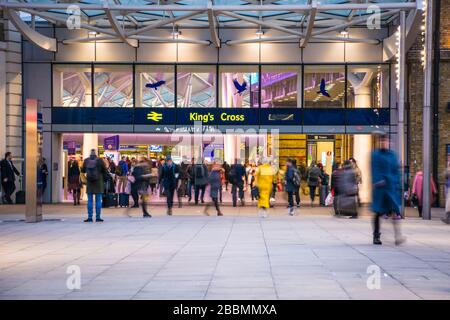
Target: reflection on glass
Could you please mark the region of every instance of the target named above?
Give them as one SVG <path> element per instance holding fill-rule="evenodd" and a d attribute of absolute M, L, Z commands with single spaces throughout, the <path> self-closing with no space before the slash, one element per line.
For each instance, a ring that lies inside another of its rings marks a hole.
<path fill-rule="evenodd" d="M 259 107 L 259 75 L 257 66 L 220 66 L 220 107 L 225 108 L 238 108 Z"/>
<path fill-rule="evenodd" d="M 345 68 L 342 66 L 305 66 L 304 83 L 304 102 L 305 108 L 341 108 L 345 107 Z"/>
<path fill-rule="evenodd" d="M 197 107 L 204 108 L 202 107 L 212 108 L 216 107 L 216 65 L 211 66 L 178 66 L 177 71 L 177 107 Z"/>
<path fill-rule="evenodd" d="M 151 107 L 153 108 L 158 107 L 174 107 L 175 92 L 174 73 L 174 65 L 137 65 L 136 68 L 135 80 L 136 86 L 136 107 Z"/>
<path fill-rule="evenodd" d="M 133 94 L 132 73 L 132 69 L 131 65 L 96 65 L 94 71 L 94 81 L 95 103 L 95 107 L 133 107 Z"/>
<path fill-rule="evenodd" d="M 389 65 L 360 65 L 358 66 L 348 66 L 347 80 L 348 94 L 347 103 L 349 108 L 384 108 L 389 107 Z"/>
<path fill-rule="evenodd" d="M 296 66 L 263 66 L 261 73 L 261 108 L 294 108 L 298 107 L 298 101 L 300 101 L 301 87 L 301 78 L 300 67 Z"/>
<path fill-rule="evenodd" d="M 53 105 L 59 107 L 88 107 L 92 106 L 91 79 L 91 65 L 61 65 L 55 64 L 53 68 Z"/>

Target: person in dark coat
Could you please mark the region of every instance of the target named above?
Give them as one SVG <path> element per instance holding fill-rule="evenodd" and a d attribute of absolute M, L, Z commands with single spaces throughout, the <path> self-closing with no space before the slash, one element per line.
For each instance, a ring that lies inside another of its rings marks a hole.
<path fill-rule="evenodd" d="M 42 162 L 40 166 L 40 170 L 42 178 L 42 194 L 44 194 L 47 187 L 47 178 L 49 173 L 47 164 L 46 163 L 46 158 L 42 158 Z"/>
<path fill-rule="evenodd" d="M 222 187 L 222 181 L 221 172 L 223 169 L 219 162 L 219 160 L 215 160 L 212 166 L 212 168 L 208 178 L 208 180 L 210 187 L 210 196 L 213 203 L 216 209 L 218 217 L 219 216 L 223 216 L 219 206 L 219 200 L 220 190 Z M 209 216 L 208 209 L 209 211 L 210 204 L 209 203 L 205 206 L 204 213 Z"/>
<path fill-rule="evenodd" d="M 20 176 L 19 171 L 15 167 L 12 161 L 12 152 L 6 152 L 5 157 L 0 163 L 1 180 L 3 191 L 3 203 L 13 204 L 11 197 L 15 190 L 15 175 Z"/>
<path fill-rule="evenodd" d="M 357 178 L 353 169 L 350 161 L 346 160 L 344 163 L 343 168 L 340 172 L 338 183 L 339 194 L 337 198 L 338 208 L 339 212 L 350 216 L 350 218 L 357 218 L 357 192 L 358 194 Z"/>
<path fill-rule="evenodd" d="M 188 170 L 189 165 L 186 159 L 183 159 L 179 167 L 178 187 L 177 189 L 178 205 L 180 209 L 182 206 L 182 198 L 186 196 L 187 192 L 188 184 L 189 177 Z"/>
<path fill-rule="evenodd" d="M 380 149 L 374 150 L 371 157 L 372 169 L 372 211 L 374 212 L 373 227 L 373 244 L 377 245 L 381 245 L 380 235 L 380 216 L 394 212 L 396 214 L 400 213 L 401 205 L 401 180 L 398 159 L 396 153 L 389 149 L 389 139 L 388 135 L 380 135 Z M 401 235 L 399 226 L 400 220 L 392 220 L 394 225 L 395 239 L 396 246 L 402 243 L 406 240 Z"/>
<path fill-rule="evenodd" d="M 192 191 L 193 187 L 195 190 L 195 177 L 194 172 L 195 162 L 193 157 L 187 169 L 188 176 L 187 193 L 188 197 L 188 201 L 189 203 L 192 199 Z"/>
<path fill-rule="evenodd" d="M 225 180 L 225 190 L 228 191 L 229 178 L 230 166 L 225 160 L 223 164 L 223 165 Z"/>
<path fill-rule="evenodd" d="M 247 177 L 245 167 L 241 163 L 239 159 L 235 159 L 235 164 L 232 165 L 230 169 L 229 178 L 232 185 L 231 194 L 232 192 L 232 197 L 233 207 L 237 207 L 237 201 L 238 195 L 242 205 L 243 207 L 245 205 L 244 192 L 244 182 L 247 181 Z"/>
<path fill-rule="evenodd" d="M 334 164 L 333 165 L 333 169 L 331 177 L 331 191 L 333 195 L 333 203 L 334 211 L 335 215 L 339 215 L 338 201 L 338 197 L 339 197 L 341 192 L 339 189 L 340 184 L 340 180 L 342 173 L 342 167 L 340 163 L 339 162 Z"/>
<path fill-rule="evenodd" d="M 87 205 L 88 213 L 88 217 L 84 222 L 92 222 L 93 212 L 93 205 L 94 197 L 95 195 L 95 200 L 96 222 L 103 222 L 103 219 L 101 219 L 102 197 L 104 190 L 104 181 L 108 174 L 106 166 L 103 160 L 96 155 L 96 150 L 92 148 L 89 158 L 85 159 L 82 167 L 81 172 L 86 174 L 86 192 L 88 196 L 88 201 Z"/>
<path fill-rule="evenodd" d="M 292 162 L 292 159 L 288 159 L 286 163 L 285 184 L 285 191 L 287 192 L 288 196 L 288 214 L 290 215 L 294 215 L 294 202 L 293 200 L 294 194 L 298 189 L 298 188 L 294 183 L 293 179 L 296 168 L 294 166 Z"/>
<path fill-rule="evenodd" d="M 77 160 L 74 159 L 69 161 L 68 166 L 68 188 L 72 193 L 74 204 L 74 206 L 79 205 L 80 205 L 81 191 L 82 183 L 81 185 L 80 174 L 80 170 L 79 165 Z"/>
<path fill-rule="evenodd" d="M 166 157 L 166 163 L 162 166 L 160 178 L 160 185 L 162 185 L 166 193 L 168 210 L 167 211 L 167 215 L 172 215 L 173 199 L 174 195 L 177 185 L 179 173 L 179 169 L 177 165 L 173 162 L 170 156 Z"/>
<path fill-rule="evenodd" d="M 144 157 L 140 158 L 138 164 L 133 160 L 132 170 L 132 174 L 134 182 L 131 186 L 131 192 L 133 196 L 134 203 L 134 207 L 139 207 L 138 200 L 141 195 L 142 212 L 144 218 L 150 218 L 151 216 L 147 209 L 148 199 L 148 191 L 150 178 L 151 174 L 150 171 L 150 166 L 148 160 Z"/>
<path fill-rule="evenodd" d="M 311 166 L 308 168 L 307 173 L 307 183 L 309 187 L 310 196 L 311 202 L 311 207 L 313 207 L 314 200 L 317 186 L 320 186 L 320 180 L 321 172 L 319 168 L 316 164 L 315 161 L 312 161 Z"/>
<path fill-rule="evenodd" d="M 201 192 L 200 198 L 202 204 L 203 202 L 204 204 L 204 196 L 206 188 L 208 181 L 208 170 L 206 166 L 203 162 L 203 159 L 198 159 L 196 164 L 195 164 L 193 168 L 195 188 L 195 195 L 194 193 L 195 201 L 195 205 L 199 204 L 198 203 L 199 197 L 200 190 Z"/>

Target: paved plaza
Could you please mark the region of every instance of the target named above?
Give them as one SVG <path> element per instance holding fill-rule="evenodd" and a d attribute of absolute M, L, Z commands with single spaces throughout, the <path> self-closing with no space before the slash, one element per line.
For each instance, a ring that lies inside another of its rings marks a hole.
<path fill-rule="evenodd" d="M 109 209 L 104 211 L 104 223 L 83 223 L 85 208 L 66 205 L 53 205 L 44 207 L 45 221 L 37 224 L 27 224 L 17 220 L 24 217 L 22 206 L 0 206 L 0 299 L 450 299 L 450 227 L 437 220 L 425 221 L 418 218 L 407 218 L 401 227 L 408 240 L 403 246 L 395 247 L 390 221 L 383 221 L 383 246 L 372 246 L 371 241 L 371 229 L 369 212 L 363 210 L 363 216 L 356 220 L 332 217 L 330 208 L 301 208 L 299 215 L 292 217 L 286 215 L 286 208 L 276 207 L 266 219 L 257 218 L 255 207 L 235 208 L 224 206 L 224 217 L 204 216 L 198 207 L 175 208 L 173 217 L 165 216 L 163 206 L 150 207 L 154 218 L 144 220 L 137 209 L 130 211 L 131 217 L 125 216 L 125 209 Z M 71 275 L 66 272 L 70 266 L 80 267 L 82 288 L 71 290 L 67 286 L 67 280 Z M 367 270 L 377 270 L 377 265 L 381 269 L 379 290 Z"/>

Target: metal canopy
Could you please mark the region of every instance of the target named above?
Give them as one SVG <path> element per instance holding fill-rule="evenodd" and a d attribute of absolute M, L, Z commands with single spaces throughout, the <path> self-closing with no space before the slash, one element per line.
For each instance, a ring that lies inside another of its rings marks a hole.
<path fill-rule="evenodd" d="M 340 32 L 352 26 L 367 27 L 367 19 L 373 19 L 374 10 L 378 10 L 380 26 L 385 27 L 397 17 L 402 10 L 412 14 L 422 10 L 422 0 L 416 3 L 406 0 L 327 0 L 244 0 L 187 0 L 183 1 L 167 0 L 86 0 L 82 1 L 66 0 L 19 0 L 0 3 L 19 31 L 28 39 L 46 50 L 55 51 L 57 46 L 48 45 L 56 40 L 43 35 L 38 36 L 34 28 L 36 20 L 62 26 L 66 25 L 69 16 L 79 16 L 81 29 L 89 30 L 94 36 L 79 37 L 74 39 L 62 39 L 64 43 L 118 40 L 136 48 L 139 41 L 152 42 L 177 42 L 219 46 L 222 44 L 233 45 L 244 43 L 297 41 L 301 47 L 306 47 L 309 41 L 316 40 L 334 42 L 341 41 L 377 44 L 381 39 L 343 37 Z M 260 30 L 255 36 L 244 39 L 221 39 L 220 30 L 232 28 L 255 28 Z M 209 38 L 191 39 L 184 36 L 177 31 L 183 28 L 201 28 L 209 30 Z M 172 36 L 166 38 L 151 35 L 152 30 L 160 28 L 173 28 Z M 264 31 L 275 30 L 282 34 L 278 36 L 264 36 Z M 24 22 L 29 22 L 31 27 L 17 21 L 19 15 Z"/>

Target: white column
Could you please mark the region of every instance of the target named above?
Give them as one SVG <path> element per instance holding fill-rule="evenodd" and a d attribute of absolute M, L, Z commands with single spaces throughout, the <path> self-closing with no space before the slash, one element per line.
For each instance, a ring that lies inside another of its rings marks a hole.
<path fill-rule="evenodd" d="M 62 181 L 64 165 L 63 142 L 63 134 L 53 133 L 52 136 L 52 152 L 51 163 L 48 164 L 49 168 L 51 171 L 51 177 L 52 203 L 57 203 L 61 202 L 63 189 Z"/>
<path fill-rule="evenodd" d="M 84 134 L 83 135 L 83 144 L 82 148 L 83 152 L 83 159 L 85 159 L 89 157 L 91 149 L 95 149 L 98 155 L 98 134 L 94 133 L 86 133 Z"/>
<path fill-rule="evenodd" d="M 229 164 L 234 164 L 234 161 L 236 157 L 236 152 L 235 143 L 236 145 L 235 139 L 235 135 L 231 133 L 226 133 L 224 136 L 224 155 L 225 161 Z"/>
<path fill-rule="evenodd" d="M 354 134 L 353 153 L 353 157 L 357 162 L 362 174 L 362 183 L 359 187 L 359 194 L 362 203 L 367 203 L 371 201 L 371 162 L 372 138 L 370 134 Z M 364 77 L 361 79 L 350 72 L 349 73 L 348 77 L 351 82 L 354 89 L 355 99 L 355 108 L 368 108 L 371 104 L 371 95 L 370 82 L 373 75 L 373 71 L 367 70 Z"/>

